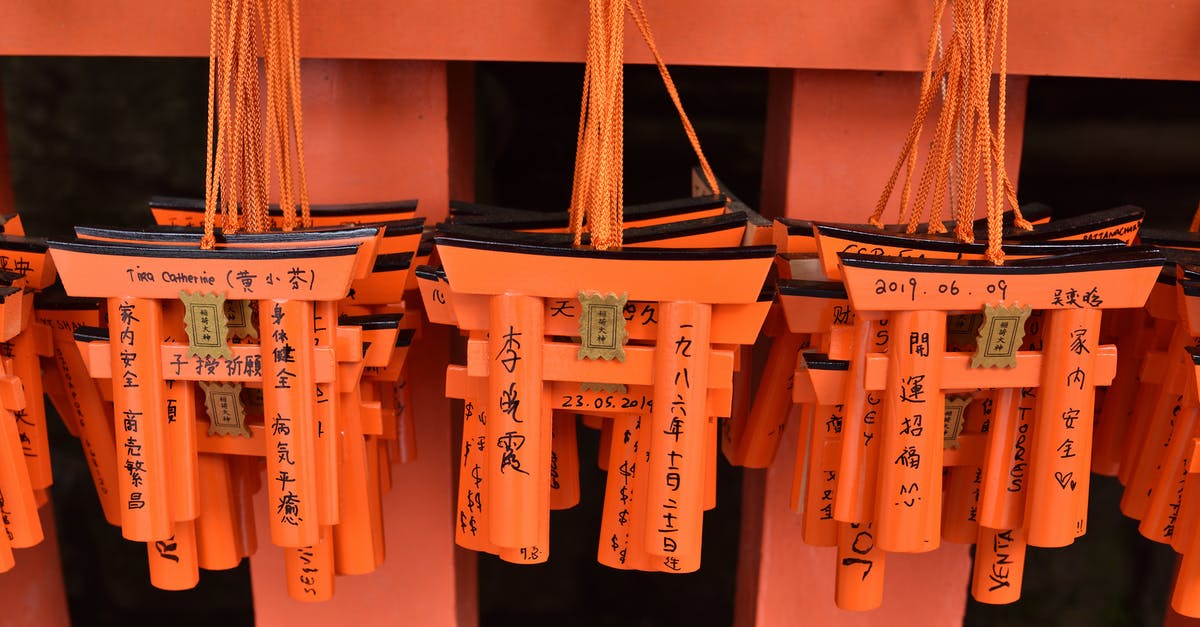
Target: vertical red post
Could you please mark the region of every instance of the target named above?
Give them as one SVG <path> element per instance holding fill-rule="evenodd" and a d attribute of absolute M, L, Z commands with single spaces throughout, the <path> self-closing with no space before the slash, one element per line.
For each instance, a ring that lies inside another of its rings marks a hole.
<path fill-rule="evenodd" d="M 916 109 L 920 77 L 910 73 L 850 71 L 772 70 L 770 75 L 762 208 L 765 215 L 840 221 L 865 220 L 891 170 Z M 834 549 L 811 547 L 801 541 L 801 517 L 788 507 L 796 436 L 785 435 L 774 465 L 765 471 L 746 470 L 735 620 L 738 627 L 818 624 L 940 627 L 962 625 L 971 566 L 967 547 L 948 545 L 925 555 L 889 555 L 882 609 L 857 615 L 834 607 Z M 1019 170 L 1027 78 L 1010 76 L 1008 88 L 1008 171 L 1014 176 Z"/>
<path fill-rule="evenodd" d="M 0 575 L 0 607 L 6 607 L 5 622 L 16 627 L 36 626 L 54 627 L 70 625 L 65 591 L 63 585 L 52 506 L 45 506 L 39 510 L 44 536 L 42 542 L 36 546 L 15 552 L 16 564 L 12 569 Z M 0 83 L 0 214 L 9 213 L 15 210 L 7 145 L 6 126 L 4 122 L 3 89 Z"/>
<path fill-rule="evenodd" d="M 469 199 L 473 196 L 473 100 L 471 66 L 428 61 L 307 60 L 302 61 L 306 154 L 310 192 L 314 202 L 361 202 L 418 197 L 420 214 L 435 222 L 447 214 L 449 197 Z M 454 465 L 460 453 L 457 441 L 452 441 L 452 412 L 443 390 L 451 334 L 432 324 L 410 351 L 409 385 L 413 390 L 412 406 L 420 457 L 392 469 L 393 488 L 383 499 L 388 558 L 375 572 L 354 577 L 353 585 L 340 586 L 332 600 L 315 605 L 291 602 L 284 584 L 284 553 L 265 538 L 267 519 L 261 492 L 257 498 L 259 550 L 251 560 L 256 622 L 265 625 L 353 624 L 357 627 L 393 625 L 397 616 L 418 616 L 424 626 L 476 625 L 475 555 L 464 555 L 454 547 Z"/>

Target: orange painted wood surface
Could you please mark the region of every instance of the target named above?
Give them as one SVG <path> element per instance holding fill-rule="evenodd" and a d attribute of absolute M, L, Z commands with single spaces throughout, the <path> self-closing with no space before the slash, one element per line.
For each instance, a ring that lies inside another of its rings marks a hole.
<path fill-rule="evenodd" d="M 746 572 L 740 568 L 738 583 L 739 595 L 735 609 L 735 624 L 739 627 L 779 627 L 801 625 L 826 625 L 844 627 L 955 627 L 962 625 L 971 566 L 968 546 L 947 543 L 936 551 L 919 554 L 887 554 L 882 606 L 864 613 L 838 609 L 834 604 L 836 548 L 810 546 L 801 540 L 802 517 L 788 507 L 796 448 L 797 420 L 787 425 L 775 462 L 767 470 L 745 470 L 741 554 L 743 563 L 756 563 L 757 578 L 755 595 L 743 595 Z M 756 539 L 762 550 L 750 556 Z M 750 509 L 754 502 L 760 513 Z"/>
<path fill-rule="evenodd" d="M 909 73 L 844 72 L 809 70 L 772 70 L 770 77 L 764 169 L 762 212 L 767 215 L 862 223 L 867 219 L 892 168 L 916 108 L 920 75 Z M 799 624 L 828 625 L 952 627 L 963 623 L 971 564 L 967 545 L 948 544 L 928 554 L 888 554 L 882 607 L 869 612 L 850 612 L 838 609 L 834 602 L 835 549 L 810 546 L 802 542 L 802 516 L 789 509 L 798 422 L 793 412 L 774 463 L 767 470 L 746 470 L 734 624 L 740 627 L 781 627 Z M 1015 183 L 1020 161 L 1027 77 L 1011 77 L 1009 87 L 1007 168 Z M 928 123 L 921 147 L 927 146 L 933 131 Z M 884 220 L 895 221 L 894 204 Z"/>
<path fill-rule="evenodd" d="M 933 3 L 919 0 L 738 0 L 657 0 L 646 5 L 665 59 L 672 64 L 916 71 L 922 68 Z M 586 30 L 586 3 L 557 0 L 510 0 L 502 3 L 471 0 L 307 0 L 302 3 L 302 55 L 317 58 L 392 58 L 449 60 L 582 61 Z M 1010 10 L 1010 73 L 1200 80 L 1200 47 L 1195 46 L 1195 24 L 1200 23 L 1200 0 L 1054 0 L 1014 0 Z M 207 54 L 208 1 L 178 0 L 167 3 L 143 0 L 29 2 L 24 0 L 1 0 L 0 55 L 35 54 L 113 56 L 203 56 Z M 650 59 L 634 28 L 626 29 L 630 62 L 647 63 Z"/>
<path fill-rule="evenodd" d="M 450 403 L 444 397 L 444 377 L 451 337 L 444 329 L 426 328 L 408 358 L 418 365 L 410 374 L 419 455 L 415 461 L 391 467 L 392 490 L 384 496 L 386 558 L 382 566 L 371 574 L 339 578 L 333 600 L 318 604 L 302 604 L 289 599 L 284 583 L 284 552 L 266 541 L 266 525 L 258 525 L 260 551 L 250 560 L 256 620 L 259 625 L 311 625 L 342 624 L 364 627 L 410 622 L 438 627 L 475 625 L 474 561 L 460 558 L 453 539 L 453 463 L 457 458 L 457 441 L 453 439 Z M 473 155 L 456 133 L 470 133 L 473 98 L 468 68 L 440 62 L 376 61 L 311 61 L 303 66 L 306 158 L 313 202 L 354 202 L 419 197 L 419 212 L 433 222 L 447 214 L 449 197 L 471 198 Z M 265 503 L 259 498 L 257 519 L 267 521 Z"/>
<path fill-rule="evenodd" d="M 916 112 L 921 76 L 911 73 L 772 70 L 769 79 L 767 128 L 763 171 L 762 210 L 765 215 L 864 224 L 876 204 Z M 1028 77 L 1010 77 L 1008 86 L 1007 171 L 1015 184 L 1018 178 Z M 920 176 L 935 125 L 926 122 L 915 176 Z M 883 220 L 897 222 L 896 193 Z"/>
<path fill-rule="evenodd" d="M 42 542 L 33 547 L 15 551 L 16 564 L 13 569 L 0 575 L 0 623 L 10 627 L 68 627 L 70 623 L 59 555 L 59 550 L 52 505 L 46 504 L 39 511 L 45 536 Z"/>

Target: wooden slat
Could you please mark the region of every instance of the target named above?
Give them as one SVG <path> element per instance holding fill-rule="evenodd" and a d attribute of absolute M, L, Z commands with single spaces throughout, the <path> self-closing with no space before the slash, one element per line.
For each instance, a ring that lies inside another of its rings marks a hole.
<path fill-rule="evenodd" d="M 922 68 L 933 3 L 910 0 L 808 0 L 658 0 L 647 7 L 662 52 L 670 64 L 915 71 Z M 459 0 L 307 0 L 302 3 L 302 53 L 307 57 L 535 61 L 581 61 L 584 45 L 586 3 L 555 0 L 510 0 L 502 3 Z M 1200 0 L 1014 0 L 1010 9 L 1010 72 L 1016 74 L 1200 80 L 1200 46 L 1195 46 L 1195 24 L 1200 23 Z M 169 3 L 139 0 L 29 2 L 24 0 L 0 0 L 0 55 L 204 56 L 208 53 L 208 1 L 176 0 Z M 634 28 L 627 28 L 627 46 L 631 62 L 648 63 L 649 57 Z"/>

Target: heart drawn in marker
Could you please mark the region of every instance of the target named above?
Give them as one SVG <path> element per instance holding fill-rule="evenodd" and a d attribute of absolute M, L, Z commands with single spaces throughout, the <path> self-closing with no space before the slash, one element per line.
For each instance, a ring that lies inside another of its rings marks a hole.
<path fill-rule="evenodd" d="M 1054 477 L 1061 488 L 1066 489 L 1069 487 L 1073 492 L 1076 488 L 1077 482 L 1073 480 L 1073 472 L 1061 473 L 1063 472 L 1055 472 Z"/>

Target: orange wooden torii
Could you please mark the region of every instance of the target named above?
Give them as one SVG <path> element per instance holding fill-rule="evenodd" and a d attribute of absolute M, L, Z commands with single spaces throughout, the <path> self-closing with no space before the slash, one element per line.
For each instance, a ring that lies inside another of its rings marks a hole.
<path fill-rule="evenodd" d="M 449 199 L 473 197 L 473 88 L 469 61 L 582 61 L 586 5 L 540 0 L 485 3 L 463 0 L 305 0 L 301 9 L 310 28 L 301 37 L 311 191 L 325 202 L 359 202 L 416 196 L 430 222 L 445 217 Z M 873 205 L 912 117 L 907 103 L 915 102 L 933 2 L 810 0 L 660 0 L 648 6 L 665 59 L 672 64 L 770 67 L 762 214 L 832 220 L 860 219 Z M 434 328 L 410 358 L 427 364 L 412 380 L 418 414 L 443 418 L 423 421 L 418 431 L 423 456 L 395 480 L 390 509 L 409 513 L 403 520 L 389 517 L 389 557 L 384 567 L 320 608 L 292 605 L 274 585 L 284 566 L 271 552 L 254 559 L 255 606 L 259 624 L 390 624 L 397 615 L 419 616 L 426 625 L 473 625 L 476 621 L 474 560 L 453 549 L 453 467 L 458 451 L 441 382 L 449 341 L 446 331 Z M 970 565 L 964 546 L 890 562 L 889 584 L 899 587 L 880 611 L 847 619 L 832 606 L 831 551 L 801 544 L 799 518 L 787 508 L 795 437 L 787 436 L 772 469 L 746 472 L 737 614 L 739 626 L 807 624 L 950 625 L 961 624 Z M 1027 75 L 1045 75 L 1200 80 L 1200 50 L 1193 31 L 1200 18 L 1200 0 L 1134 0 L 1122 2 L 1012 0 L 1009 31 L 1009 173 L 1018 173 Z M 142 0 L 35 2 L 0 0 L 0 55 L 206 56 L 208 0 L 181 0 L 167 4 Z M 25 559 L 3 581 L 4 598 L 16 598 L 33 585 L 45 600 L 61 594 L 51 553 L 45 560 Z M 14 209 L 0 124 L 0 214 Z M 651 61 L 630 28 L 627 60 Z M 30 625 L 65 619 L 57 609 L 31 620 Z"/>

